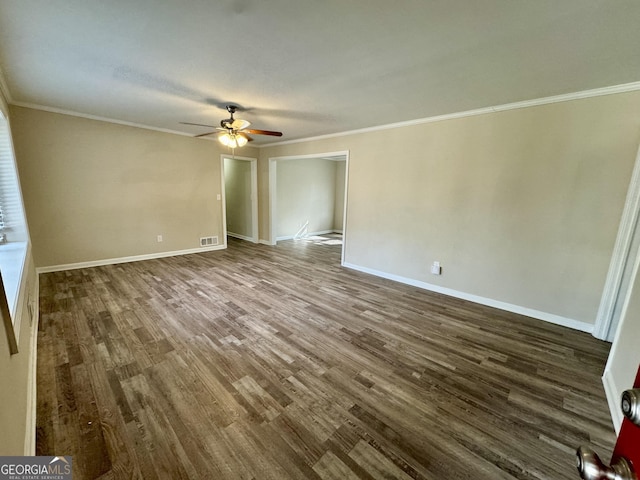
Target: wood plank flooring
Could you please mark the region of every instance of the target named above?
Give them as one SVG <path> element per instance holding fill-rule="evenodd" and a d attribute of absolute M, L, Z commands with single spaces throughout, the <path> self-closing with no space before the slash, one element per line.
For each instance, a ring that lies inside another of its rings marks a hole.
<path fill-rule="evenodd" d="M 591 445 L 608 460 L 615 439 L 600 379 L 610 346 L 583 333 L 340 268 L 340 247 L 301 241 L 282 242 L 276 248 L 232 239 L 224 251 L 40 275 L 40 320 L 38 336 L 37 455 L 73 455 L 74 479 L 476 479 L 577 479 L 573 453 L 579 444 Z"/>

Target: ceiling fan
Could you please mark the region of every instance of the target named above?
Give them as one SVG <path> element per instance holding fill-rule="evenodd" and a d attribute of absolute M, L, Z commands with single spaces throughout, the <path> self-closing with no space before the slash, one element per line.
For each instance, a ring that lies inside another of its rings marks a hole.
<path fill-rule="evenodd" d="M 218 140 L 223 144 L 231 148 L 241 147 L 253 140 L 248 134 L 266 135 L 279 137 L 283 135 L 282 132 L 257 129 L 249 129 L 250 122 L 240 119 L 235 119 L 234 115 L 239 108 L 235 105 L 227 105 L 226 108 L 230 114 L 230 118 L 224 119 L 220 122 L 220 127 L 215 127 L 211 125 L 207 125 L 187 122 L 179 122 L 182 124 L 216 128 L 213 131 L 197 135 L 194 137 L 204 137 L 218 133 Z"/>

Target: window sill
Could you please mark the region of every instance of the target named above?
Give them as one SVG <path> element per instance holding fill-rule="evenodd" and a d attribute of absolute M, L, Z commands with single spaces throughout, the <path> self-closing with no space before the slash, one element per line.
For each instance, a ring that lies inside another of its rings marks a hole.
<path fill-rule="evenodd" d="M 19 292 L 26 256 L 28 246 L 28 242 L 11 242 L 9 243 L 0 245 L 0 271 L 4 285 L 7 302 L 12 318 L 15 324 L 15 317 Z"/>

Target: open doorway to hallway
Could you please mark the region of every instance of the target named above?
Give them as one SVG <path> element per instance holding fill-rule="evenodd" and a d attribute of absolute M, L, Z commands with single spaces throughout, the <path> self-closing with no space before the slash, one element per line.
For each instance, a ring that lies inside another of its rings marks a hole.
<path fill-rule="evenodd" d="M 258 206 L 257 183 L 257 158 L 222 155 L 222 162 L 224 185 L 224 203 L 226 236 L 258 243 Z"/>
<path fill-rule="evenodd" d="M 344 246 L 346 219 L 348 152 L 332 152 L 301 156 L 269 158 L 269 196 L 270 208 L 271 244 L 286 240 L 337 246 L 344 252 Z"/>

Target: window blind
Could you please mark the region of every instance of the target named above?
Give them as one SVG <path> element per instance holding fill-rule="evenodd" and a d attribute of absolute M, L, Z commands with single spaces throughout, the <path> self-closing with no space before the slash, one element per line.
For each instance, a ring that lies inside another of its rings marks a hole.
<path fill-rule="evenodd" d="M 8 241 L 24 241 L 23 231 L 25 222 L 20 190 L 8 122 L 0 112 L 0 225 L 1 233 L 5 234 Z"/>

